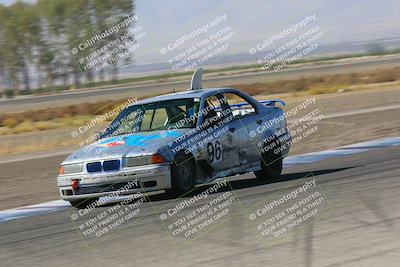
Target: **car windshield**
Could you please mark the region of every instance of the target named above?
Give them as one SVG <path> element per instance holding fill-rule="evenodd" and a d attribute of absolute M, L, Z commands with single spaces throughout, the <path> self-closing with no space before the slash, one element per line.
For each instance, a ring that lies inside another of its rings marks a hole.
<path fill-rule="evenodd" d="M 131 106 L 120 113 L 107 129 L 105 134 L 101 137 L 120 135 L 138 132 L 145 132 L 149 131 L 173 129 L 190 128 L 194 128 L 196 124 L 197 113 L 199 104 L 195 99 L 192 98 L 188 99 L 176 99 Z"/>

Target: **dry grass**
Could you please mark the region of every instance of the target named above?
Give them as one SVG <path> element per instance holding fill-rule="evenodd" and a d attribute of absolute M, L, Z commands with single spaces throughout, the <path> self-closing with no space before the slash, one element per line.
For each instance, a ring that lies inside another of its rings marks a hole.
<path fill-rule="evenodd" d="M 21 112 L 15 113 L 8 113 L 0 115 L 0 127 L 4 127 L 12 128 L 21 123 L 25 121 L 37 122 L 40 121 L 50 121 L 61 118 L 74 118 L 74 119 L 78 116 L 90 116 L 101 115 L 107 112 L 112 110 L 127 101 L 125 100 L 119 100 L 117 101 L 104 101 L 93 103 L 85 103 L 77 105 L 72 105 L 38 110 Z"/>
<path fill-rule="evenodd" d="M 0 148 L 0 155 L 10 155 L 22 153 L 26 153 L 49 150 L 57 148 L 58 149 L 61 147 L 65 147 L 69 149 L 74 148 L 79 148 L 76 144 L 73 139 L 57 140 L 52 139 L 50 140 L 42 141 L 38 142 L 38 141 L 20 144 L 15 144 L 12 146 L 8 145 L 2 146 Z"/>
<path fill-rule="evenodd" d="M 16 134 L 30 132 L 38 132 L 47 130 L 60 128 L 67 127 L 79 127 L 89 122 L 94 116 L 87 115 L 85 116 L 81 116 L 62 118 L 55 119 L 48 121 L 35 121 L 26 120 L 12 127 L 5 126 L 0 128 L 0 136 L 3 135 Z M 11 119 L 13 118 L 8 118 Z"/>
<path fill-rule="evenodd" d="M 400 80 L 400 67 L 383 70 L 381 69 L 374 71 L 359 73 L 351 73 L 334 75 L 330 75 L 302 78 L 291 80 L 283 80 L 266 83 L 242 84 L 235 84 L 230 87 L 238 88 L 252 95 L 256 95 L 268 93 L 269 94 L 291 93 L 295 94 L 298 93 L 319 94 L 336 92 L 341 89 L 354 85 L 362 85 L 376 83 L 382 83 Z"/>
<path fill-rule="evenodd" d="M 231 87 L 238 88 L 252 95 L 281 94 L 285 94 L 290 93 L 294 96 L 305 95 L 313 95 L 339 92 L 345 90 L 357 90 L 369 87 L 367 85 L 391 82 L 400 80 L 400 67 L 389 69 L 379 69 L 374 71 L 358 73 L 350 73 L 302 78 L 291 80 L 282 80 L 266 83 L 242 84 L 231 85 Z M 8 113 L 0 115 L 0 135 L 16 134 L 27 132 L 35 132 L 65 127 L 78 127 L 85 124 L 97 115 L 101 115 L 123 104 L 127 99 L 122 100 L 108 101 L 103 101 L 95 103 L 87 103 L 32 111 L 28 111 L 17 113 Z M 147 95 L 140 98 L 147 98 L 154 95 Z M 114 119 L 110 117 L 108 121 Z"/>

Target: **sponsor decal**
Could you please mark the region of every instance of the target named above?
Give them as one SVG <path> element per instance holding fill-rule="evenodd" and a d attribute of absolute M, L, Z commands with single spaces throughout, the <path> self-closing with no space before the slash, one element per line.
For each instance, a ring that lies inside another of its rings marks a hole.
<path fill-rule="evenodd" d="M 99 144 L 100 147 L 113 147 L 125 144 L 125 140 L 116 140 L 118 141 L 114 141 L 102 143 Z"/>
<path fill-rule="evenodd" d="M 135 134 L 127 136 L 118 136 L 110 138 L 107 139 L 99 142 L 98 145 L 100 147 L 113 147 L 122 145 L 135 146 L 145 147 L 150 141 L 158 139 L 165 137 L 178 137 L 181 135 L 180 134 L 174 131 L 169 131 L 164 134 L 163 132 L 163 135 L 159 134 L 141 135 Z"/>

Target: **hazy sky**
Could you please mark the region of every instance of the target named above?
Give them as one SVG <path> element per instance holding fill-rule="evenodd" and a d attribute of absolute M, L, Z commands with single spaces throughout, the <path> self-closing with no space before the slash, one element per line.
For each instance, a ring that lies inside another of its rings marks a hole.
<path fill-rule="evenodd" d="M 331 43 L 343 41 L 353 41 L 388 37 L 393 36 L 400 36 L 400 0 L 384 0 L 380 1 L 372 0 L 333 0 L 329 1 L 313 0 L 281 0 L 277 1 L 269 0 L 201 0 L 197 1 L 177 0 L 137 0 L 137 12 L 140 23 L 148 34 L 145 42 L 145 50 L 151 50 L 160 44 L 167 43 L 179 37 L 182 33 L 189 32 L 194 28 L 203 24 L 218 15 L 227 14 L 227 24 L 231 26 L 236 33 L 231 43 L 229 52 L 248 51 L 248 48 L 261 41 L 273 33 L 278 32 L 298 21 L 307 15 L 316 14 L 317 20 L 316 22 L 326 33 L 321 43 Z M 143 51 L 144 55 L 148 51 Z"/>
<path fill-rule="evenodd" d="M 224 53 L 231 53 L 244 52 L 273 33 L 278 32 L 308 15 L 316 14 L 316 22 L 326 33 L 320 43 L 331 43 L 345 41 L 352 41 L 400 36 L 400 0 L 332 0 L 328 1 L 312 0 L 205 0 L 185 0 L 136 0 L 136 12 L 139 19 L 139 23 L 148 35 L 141 42 L 141 48 L 137 52 L 135 57 L 138 62 L 155 62 L 160 56 L 159 49 L 183 34 L 203 25 L 216 16 L 226 14 L 227 18 L 227 24 L 235 31 L 235 35 L 230 41 L 229 49 Z M 9 3 L 13 0 L 0 0 L 1 3 Z"/>

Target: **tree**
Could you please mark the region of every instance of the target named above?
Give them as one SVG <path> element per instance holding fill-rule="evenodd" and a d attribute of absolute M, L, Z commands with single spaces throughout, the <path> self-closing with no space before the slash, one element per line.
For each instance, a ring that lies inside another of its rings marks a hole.
<path fill-rule="evenodd" d="M 133 16 L 134 12 L 134 5 L 133 1 L 129 0 L 110 0 L 112 7 L 110 16 L 107 18 L 110 20 L 111 24 L 115 25 L 123 21 L 131 16 Z M 118 61 L 114 61 L 112 64 L 112 82 L 116 82 L 118 78 Z M 114 39 L 119 38 L 123 35 L 127 33 L 129 29 L 126 27 L 110 36 L 110 39 Z M 129 36 L 130 40 L 133 41 L 132 36 Z"/>
<path fill-rule="evenodd" d="M 90 83 L 95 79 L 95 75 L 100 75 L 100 80 L 104 80 L 105 74 L 104 69 L 97 73 L 90 69 L 85 71 L 81 69 L 79 64 L 70 52 L 72 48 L 89 39 L 92 35 L 114 26 L 134 14 L 134 5 L 132 0 L 39 0 L 33 4 L 18 1 L 12 5 L 5 7 L 0 5 L 0 77 L 3 81 L 4 87 L 14 89 L 17 94 L 22 87 L 27 93 L 31 88 L 31 81 L 30 74 L 33 69 L 45 76 L 45 87 L 52 88 L 61 81 L 64 88 L 68 88 L 72 77 L 76 89 L 80 87 L 82 82 Z M 124 28 L 111 34 L 105 38 L 95 43 L 88 52 L 98 49 L 127 33 L 128 28 Z M 112 62 L 112 80 L 116 81 L 118 74 L 118 69 L 121 62 Z"/>
<path fill-rule="evenodd" d="M 38 18 L 32 5 L 21 2 L 16 2 L 16 3 L 6 8 L 2 7 L 1 14 L 2 21 L 1 42 L 0 52 L 2 59 L 2 69 L 7 69 L 7 71 L 3 73 L 11 83 L 11 87 L 19 93 L 21 79 L 24 86 L 23 88 L 26 92 L 30 90 L 30 84 L 29 65 L 32 60 L 33 53 L 36 43 L 36 37 L 39 31 Z"/>
<path fill-rule="evenodd" d="M 29 91 L 30 89 L 29 62 L 30 64 L 33 60 L 33 54 L 35 49 L 38 44 L 38 37 L 40 30 L 39 21 L 39 17 L 35 9 L 32 5 L 21 2 L 18 2 L 12 6 L 15 8 L 16 26 L 15 31 L 16 29 L 17 34 L 16 34 L 19 45 L 18 52 L 20 59 L 23 84 L 24 84 L 24 90 Z"/>
<path fill-rule="evenodd" d="M 67 52 L 66 54 L 67 47 L 65 43 L 66 13 L 66 9 L 69 3 L 64 0 L 39 0 L 37 4 L 41 19 L 41 30 L 38 62 L 38 68 L 45 71 L 46 75 L 46 87 L 53 87 L 55 79 L 61 76 L 63 80 L 64 89 L 68 87 L 69 75 L 69 58 Z"/>
<path fill-rule="evenodd" d="M 2 51 L 4 44 L 4 20 L 5 10 L 4 6 L 0 5 L 0 82 L 0 90 L 2 89 L 6 89 L 7 87 L 5 80 L 5 74 L 3 50 Z"/>
<path fill-rule="evenodd" d="M 68 53 L 70 53 L 70 50 L 78 45 L 80 41 L 82 41 L 88 38 L 89 34 L 92 30 L 92 23 L 90 11 L 90 1 L 80 0 L 76 0 L 74 1 L 70 1 L 66 9 L 65 26 L 66 24 L 66 45 L 68 48 Z M 77 57 L 75 58 L 70 54 L 71 61 L 70 67 L 72 68 L 74 77 L 75 85 L 78 89 L 80 86 L 81 69 L 78 62 L 74 61 L 78 59 Z M 86 73 L 88 82 L 91 82 L 91 76 L 90 71 L 88 75 Z"/>

